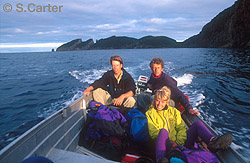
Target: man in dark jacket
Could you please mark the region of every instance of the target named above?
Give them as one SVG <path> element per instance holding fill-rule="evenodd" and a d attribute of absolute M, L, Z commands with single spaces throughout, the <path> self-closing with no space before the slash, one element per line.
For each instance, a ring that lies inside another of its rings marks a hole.
<path fill-rule="evenodd" d="M 150 67 L 152 71 L 152 73 L 149 80 L 147 84 L 150 90 L 151 88 L 152 92 L 152 95 L 154 95 L 155 91 L 162 88 L 163 86 L 167 86 L 171 91 L 171 98 L 175 103 L 176 107 L 179 103 L 191 114 L 199 114 L 197 110 L 193 110 L 192 106 L 190 105 L 189 101 L 182 91 L 179 90 L 177 86 L 177 81 L 165 73 L 163 72 L 164 64 L 163 60 L 160 58 L 153 58 L 151 62 L 150 63 Z M 138 97 L 138 103 L 139 107 L 144 107 L 144 109 L 147 109 L 148 105 L 151 103 L 151 98 L 143 94 Z"/>
<path fill-rule="evenodd" d="M 116 55 L 111 57 L 110 62 L 112 66 L 112 70 L 106 72 L 101 78 L 97 80 L 88 87 L 83 93 L 83 95 L 89 95 L 90 91 L 94 90 L 93 92 L 93 96 L 94 100 L 101 103 L 105 105 L 109 105 L 112 104 L 116 106 L 120 106 L 122 105 L 125 107 L 131 108 L 133 107 L 135 103 L 135 99 L 133 97 L 135 90 L 135 84 L 133 79 L 129 73 L 124 70 L 123 66 L 123 62 L 122 58 Z"/>

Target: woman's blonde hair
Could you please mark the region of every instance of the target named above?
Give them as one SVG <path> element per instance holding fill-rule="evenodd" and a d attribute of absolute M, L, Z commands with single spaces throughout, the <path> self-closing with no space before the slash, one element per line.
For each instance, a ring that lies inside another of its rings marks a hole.
<path fill-rule="evenodd" d="M 160 89 L 158 90 L 157 90 L 154 96 L 154 98 L 152 102 L 151 106 L 155 108 L 155 101 L 159 99 L 161 99 L 165 101 L 167 101 L 167 106 L 169 106 L 170 101 L 171 91 L 168 87 L 164 86 Z"/>

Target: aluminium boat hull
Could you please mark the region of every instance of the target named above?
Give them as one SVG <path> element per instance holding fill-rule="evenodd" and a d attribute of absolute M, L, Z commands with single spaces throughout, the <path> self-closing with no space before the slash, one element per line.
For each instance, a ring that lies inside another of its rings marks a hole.
<path fill-rule="evenodd" d="M 43 156 L 48 158 L 54 162 L 90 162 L 114 162 L 104 158 L 99 155 L 94 153 L 87 149 L 83 147 L 78 146 L 78 141 L 81 130 L 85 123 L 87 115 L 86 109 L 90 101 L 92 101 L 92 95 L 82 97 L 74 102 L 68 106 L 58 111 L 35 126 L 26 132 L 3 149 L 0 152 L 0 163 L 11 163 L 20 162 L 23 160 L 32 156 Z M 230 148 L 229 149 L 217 152 L 217 156 L 220 162 L 227 163 L 229 162 L 242 163 L 246 162 L 234 149 Z M 192 122 L 197 120 L 201 120 L 215 136 L 217 133 L 202 120 L 197 116 L 191 115 L 187 112 L 183 112 L 182 116 L 188 127 Z"/>

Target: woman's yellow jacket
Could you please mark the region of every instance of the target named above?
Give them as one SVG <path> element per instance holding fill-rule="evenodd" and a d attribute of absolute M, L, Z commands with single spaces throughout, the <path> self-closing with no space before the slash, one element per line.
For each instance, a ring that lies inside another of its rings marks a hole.
<path fill-rule="evenodd" d="M 149 109 L 146 113 L 147 118 L 148 120 L 148 124 L 149 134 L 152 139 L 155 140 L 157 139 L 160 129 L 164 128 L 165 129 L 168 131 L 170 141 L 175 141 L 177 144 L 182 145 L 183 145 L 187 138 L 186 131 L 187 130 L 184 122 L 182 119 L 180 112 L 175 108 L 173 107 L 169 107 L 165 110 L 163 110 L 159 111 L 154 108 Z"/>

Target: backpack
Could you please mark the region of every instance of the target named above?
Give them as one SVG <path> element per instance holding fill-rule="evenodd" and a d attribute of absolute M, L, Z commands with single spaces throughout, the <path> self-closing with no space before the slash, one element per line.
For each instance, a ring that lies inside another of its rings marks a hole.
<path fill-rule="evenodd" d="M 122 151 L 123 151 L 125 147 L 121 139 L 115 136 L 103 136 L 100 140 L 96 141 L 97 140 L 92 140 L 90 141 L 88 146 L 84 146 L 104 157 L 111 160 L 116 161 L 121 161 L 123 153 Z"/>
<path fill-rule="evenodd" d="M 116 161 L 121 161 L 122 155 L 122 151 L 126 148 L 126 144 L 125 139 L 127 135 L 125 129 L 127 125 L 127 122 L 124 116 L 120 112 L 115 109 L 111 109 L 104 105 L 100 103 L 94 101 L 89 104 L 90 111 L 88 112 L 86 124 L 81 131 L 79 140 L 78 144 L 87 148 L 94 152 L 95 152 L 104 157 L 111 160 Z"/>
<path fill-rule="evenodd" d="M 111 109 L 104 105 L 98 102 L 92 101 L 89 105 L 91 109 L 89 113 L 88 114 L 88 127 L 87 132 L 89 137 L 96 140 L 100 140 L 102 136 L 102 135 L 109 136 L 125 137 L 126 133 L 125 129 L 127 125 L 126 119 L 125 118 L 120 112 L 115 109 Z"/>
<path fill-rule="evenodd" d="M 212 153 L 211 153 L 206 150 L 201 148 L 189 149 L 183 146 L 179 145 L 178 147 L 171 151 L 167 153 L 167 157 L 170 159 L 171 157 L 175 157 L 179 158 L 188 163 L 219 163 L 219 162 L 216 156 Z"/>
<path fill-rule="evenodd" d="M 128 126 L 127 130 L 126 130 L 131 139 L 135 142 L 140 143 L 144 143 L 148 141 L 149 141 L 148 126 L 148 122 L 146 116 L 140 111 L 134 108 L 133 108 L 129 110 L 129 111 L 125 116 L 128 122 Z"/>

